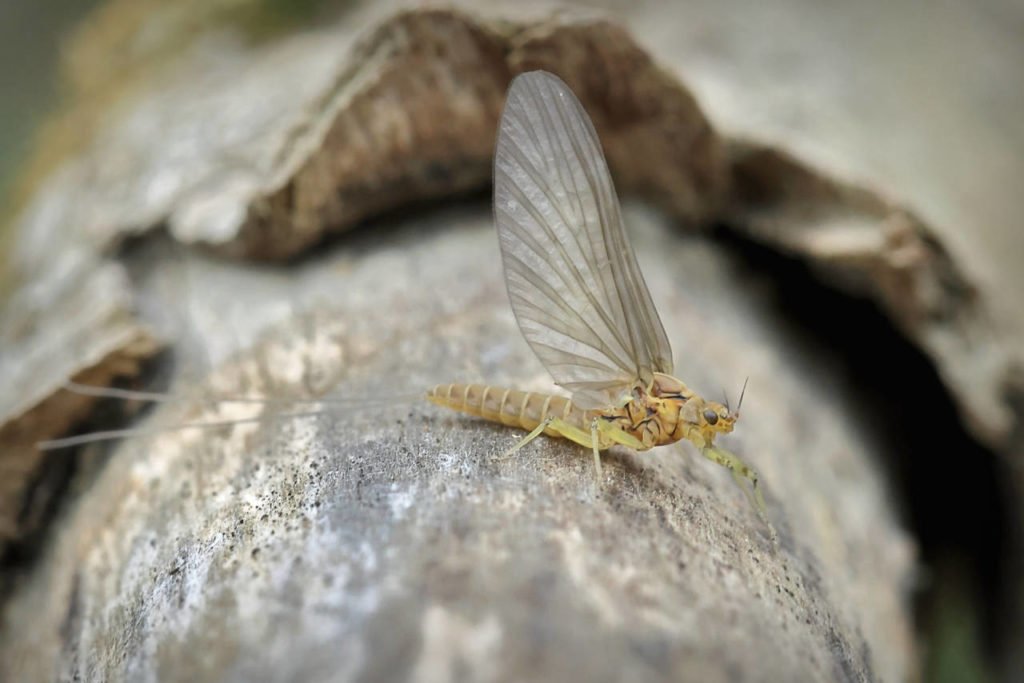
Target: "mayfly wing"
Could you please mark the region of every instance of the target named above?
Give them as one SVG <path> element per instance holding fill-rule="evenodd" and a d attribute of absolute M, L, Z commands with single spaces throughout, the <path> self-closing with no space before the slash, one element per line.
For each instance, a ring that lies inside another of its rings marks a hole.
<path fill-rule="evenodd" d="M 522 333 L 556 382 L 573 393 L 573 401 L 585 408 L 606 406 L 638 379 L 649 383 L 653 372 L 672 373 L 672 350 L 623 227 L 619 203 L 596 131 L 579 101 L 564 82 L 548 72 L 536 71 L 519 75 L 511 84 L 499 128 L 494 166 L 494 210 L 511 305 Z"/>

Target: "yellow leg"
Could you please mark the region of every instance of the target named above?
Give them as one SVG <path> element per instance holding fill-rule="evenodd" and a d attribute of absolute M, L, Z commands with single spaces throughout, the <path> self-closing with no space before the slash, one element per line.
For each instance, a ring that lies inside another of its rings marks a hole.
<path fill-rule="evenodd" d="M 591 443 L 593 454 L 596 474 L 599 482 L 603 481 L 603 472 L 600 457 L 600 443 L 598 427 L 598 420 L 595 418 L 591 423 Z"/>
<path fill-rule="evenodd" d="M 750 503 L 756 510 L 760 518 L 770 530 L 773 540 L 777 539 L 776 533 L 767 516 L 766 507 L 759 485 L 759 478 L 757 472 L 745 463 L 737 456 L 730 452 L 713 446 L 707 446 L 701 450 L 702 454 L 709 459 L 730 470 L 734 480 L 744 493 Z M 750 483 L 750 487 L 745 486 L 744 478 Z"/>
<path fill-rule="evenodd" d="M 603 480 L 603 471 L 600 459 L 600 450 L 611 445 L 614 441 L 603 442 L 601 438 L 603 432 L 600 428 L 600 420 L 594 420 L 591 424 L 591 429 L 589 435 L 584 431 L 555 417 L 549 417 L 542 422 L 528 434 L 497 459 L 507 459 L 543 433 L 549 427 L 563 437 L 592 449 L 597 477 L 599 481 Z"/>
<path fill-rule="evenodd" d="M 591 423 L 589 434 L 580 428 L 555 417 L 549 417 L 498 458 L 502 460 L 511 456 L 549 428 L 557 434 L 578 444 L 592 449 L 596 474 L 599 480 L 603 482 L 603 470 L 599 452 L 616 444 L 624 445 L 635 450 L 646 450 L 651 448 L 638 439 L 606 421 L 595 418 Z"/>
<path fill-rule="evenodd" d="M 604 448 L 608 448 L 616 444 L 623 445 L 636 451 L 646 451 L 652 447 L 611 423 L 601 420 L 596 420 L 597 427 L 601 437 L 604 437 L 605 443 Z"/>
<path fill-rule="evenodd" d="M 555 418 L 550 417 L 543 421 L 533 430 L 517 443 L 497 458 L 500 459 L 506 459 L 510 457 L 540 435 L 549 426 L 555 421 Z"/>

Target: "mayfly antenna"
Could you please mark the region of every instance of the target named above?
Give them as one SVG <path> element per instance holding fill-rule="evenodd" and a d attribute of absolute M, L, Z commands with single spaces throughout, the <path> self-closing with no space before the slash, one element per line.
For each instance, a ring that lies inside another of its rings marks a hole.
<path fill-rule="evenodd" d="M 743 386 L 741 390 L 741 394 L 737 405 L 736 414 L 738 415 L 740 411 L 747 386 L 749 379 L 749 375 L 745 380 Z"/>

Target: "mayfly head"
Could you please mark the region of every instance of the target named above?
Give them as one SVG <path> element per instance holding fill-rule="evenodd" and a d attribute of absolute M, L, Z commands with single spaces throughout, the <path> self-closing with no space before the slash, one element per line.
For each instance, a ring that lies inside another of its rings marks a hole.
<path fill-rule="evenodd" d="M 732 431 L 736 420 L 739 415 L 738 411 L 730 411 L 726 405 L 713 401 L 705 401 L 700 414 L 701 426 L 708 436 L 712 437 L 716 434 L 723 433 L 728 433 Z"/>
<path fill-rule="evenodd" d="M 732 432 L 735 424 L 739 417 L 747 383 L 745 381 L 735 410 L 730 409 L 727 398 L 725 404 L 712 401 L 704 401 L 702 407 L 697 411 L 700 417 L 698 423 L 702 438 L 706 444 L 711 444 L 717 434 L 726 434 Z"/>

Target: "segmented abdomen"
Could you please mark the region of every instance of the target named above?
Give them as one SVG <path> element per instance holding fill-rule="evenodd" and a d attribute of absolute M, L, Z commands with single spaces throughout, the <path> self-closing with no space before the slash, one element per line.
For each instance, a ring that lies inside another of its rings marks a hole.
<path fill-rule="evenodd" d="M 590 427 L 587 412 L 577 407 L 566 397 L 476 384 L 445 384 L 436 386 L 427 392 L 428 400 L 445 407 L 511 426 L 532 430 L 549 417 L 553 416 L 589 432 Z M 544 433 L 554 436 L 561 435 L 549 428 Z"/>

